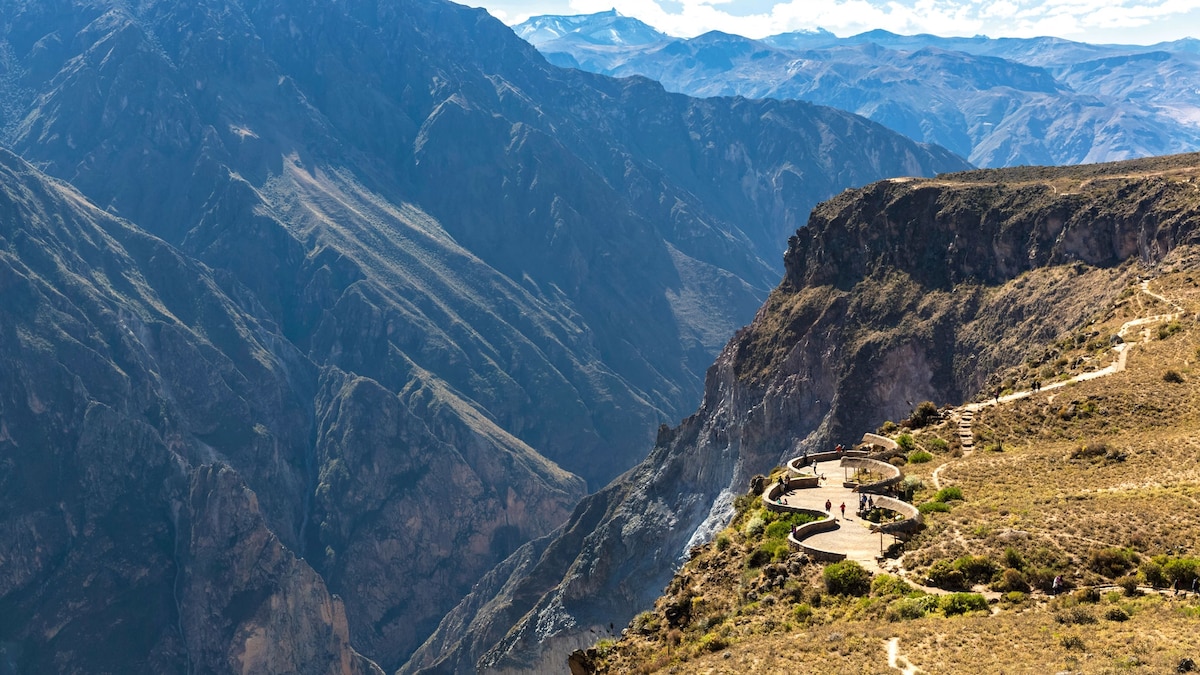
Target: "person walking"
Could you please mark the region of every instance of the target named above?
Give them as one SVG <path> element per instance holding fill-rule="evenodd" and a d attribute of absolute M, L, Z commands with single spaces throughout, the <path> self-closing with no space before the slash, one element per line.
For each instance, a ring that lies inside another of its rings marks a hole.
<path fill-rule="evenodd" d="M 825 508 L 826 512 L 830 512 L 831 510 L 832 505 L 830 500 L 828 498 L 825 503 Z"/>
<path fill-rule="evenodd" d="M 845 519 L 845 513 L 846 507 L 845 502 L 842 502 L 840 506 L 841 515 L 842 519 Z"/>

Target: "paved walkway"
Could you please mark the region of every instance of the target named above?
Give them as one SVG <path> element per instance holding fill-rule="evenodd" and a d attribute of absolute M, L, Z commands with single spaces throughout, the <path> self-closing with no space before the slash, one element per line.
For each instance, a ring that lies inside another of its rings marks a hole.
<path fill-rule="evenodd" d="M 793 489 L 783 495 L 789 506 L 797 506 L 824 512 L 826 499 L 831 503 L 831 514 L 839 525 L 839 529 L 815 534 L 803 539 L 803 543 L 822 550 L 847 554 L 847 558 L 861 563 L 873 571 L 879 571 L 876 559 L 881 553 L 881 535 L 868 529 L 873 524 L 856 516 L 860 494 L 843 486 L 843 480 L 853 476 L 853 470 L 840 467 L 840 460 L 820 462 L 817 466 L 818 474 L 827 477 L 818 488 Z M 890 545 L 893 540 L 892 535 L 882 535 L 883 547 Z M 839 507 L 843 502 L 847 506 L 844 518 Z"/>

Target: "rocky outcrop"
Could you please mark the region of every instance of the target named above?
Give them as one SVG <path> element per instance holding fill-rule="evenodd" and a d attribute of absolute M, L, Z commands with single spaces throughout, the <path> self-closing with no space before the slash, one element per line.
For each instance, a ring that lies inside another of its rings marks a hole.
<path fill-rule="evenodd" d="M 884 421 L 908 415 L 914 401 L 958 402 L 978 391 L 986 374 L 1025 359 L 1029 345 L 1040 345 L 1083 323 L 1127 286 L 1136 262 L 1154 263 L 1179 246 L 1200 243 L 1200 205 L 1191 180 L 1200 173 L 1200 156 L 1187 156 L 1072 169 L 1022 169 L 950 175 L 927 181 L 889 181 L 844 194 L 816 208 L 808 226 L 791 239 L 787 258 L 788 275 L 750 325 L 733 338 L 708 373 L 705 396 L 699 411 L 675 429 L 662 429 L 649 459 L 580 506 L 562 530 L 538 545 L 556 553 L 504 565 L 461 604 L 402 672 L 459 672 L 477 666 L 487 672 L 541 672 L 561 667 L 570 652 L 649 607 L 691 545 L 704 541 L 729 521 L 733 496 L 744 491 L 751 477 L 796 456 L 851 442 Z"/>
<path fill-rule="evenodd" d="M 179 575 L 175 588 L 189 666 L 199 671 L 267 674 L 281 672 L 348 675 L 383 675 L 383 671 L 356 653 L 351 646 L 345 610 L 340 599 L 329 594 L 320 575 L 286 549 L 268 529 L 259 510 L 256 497 L 229 468 L 209 465 L 196 470 L 180 516 Z"/>

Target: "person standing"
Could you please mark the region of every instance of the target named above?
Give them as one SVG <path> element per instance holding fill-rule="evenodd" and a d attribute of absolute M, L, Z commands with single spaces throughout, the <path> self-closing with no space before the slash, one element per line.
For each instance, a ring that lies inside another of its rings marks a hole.
<path fill-rule="evenodd" d="M 825 511 L 830 513 L 832 505 L 831 502 L 828 498 L 825 503 Z"/>

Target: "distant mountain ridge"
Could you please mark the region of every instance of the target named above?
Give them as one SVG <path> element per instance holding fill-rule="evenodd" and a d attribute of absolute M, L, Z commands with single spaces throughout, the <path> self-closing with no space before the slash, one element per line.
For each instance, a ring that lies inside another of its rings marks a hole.
<path fill-rule="evenodd" d="M 917 140 L 939 144 L 984 167 L 1111 161 L 1200 150 L 1200 56 L 1192 39 L 1149 46 L 1092 45 L 1055 38 L 945 38 L 929 35 L 902 36 L 878 29 L 843 39 L 824 31 L 787 33 L 756 40 L 714 31 L 688 40 L 669 37 L 642 43 L 615 38 L 601 45 L 578 37 L 602 25 L 612 31 L 611 16 L 538 17 L 546 25 L 559 21 L 563 35 L 530 34 L 530 40 L 555 64 L 616 76 L 642 75 L 662 82 L 668 89 L 697 96 L 739 96 L 805 100 L 858 113 Z M 642 24 L 633 29 L 638 35 L 652 29 Z M 529 24 L 514 27 L 520 35 Z"/>

